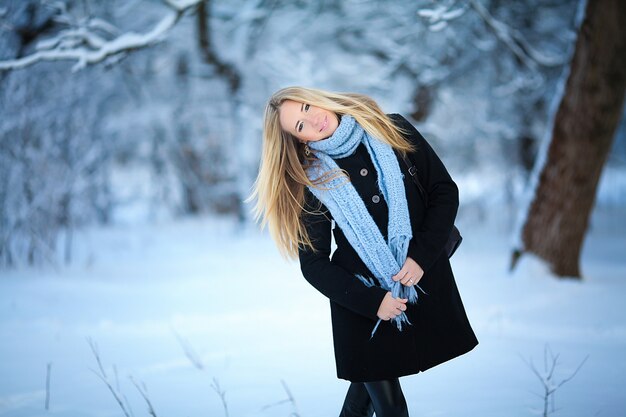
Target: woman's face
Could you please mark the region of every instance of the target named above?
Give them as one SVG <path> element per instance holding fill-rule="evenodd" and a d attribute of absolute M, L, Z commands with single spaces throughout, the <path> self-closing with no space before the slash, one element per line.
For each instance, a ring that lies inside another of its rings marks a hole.
<path fill-rule="evenodd" d="M 329 137 L 334 133 L 337 128 L 339 123 L 337 115 L 333 112 L 304 103 L 298 102 L 291 100 L 286 100 L 280 105 L 279 112 L 279 117 L 281 126 L 283 130 L 291 134 L 299 140 L 304 142 L 313 141 L 318 141 Z"/>

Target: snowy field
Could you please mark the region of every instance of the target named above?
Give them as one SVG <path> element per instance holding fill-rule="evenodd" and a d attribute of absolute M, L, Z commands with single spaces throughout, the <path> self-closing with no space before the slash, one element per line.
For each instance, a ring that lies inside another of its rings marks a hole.
<path fill-rule="evenodd" d="M 157 416 L 184 417 L 226 415 L 214 382 L 223 390 L 230 417 L 277 416 L 325 417 L 338 415 L 348 383 L 335 377 L 328 302 L 301 277 L 297 262 L 283 261 L 268 236 L 251 229 L 242 230 L 229 220 L 202 218 L 148 225 L 118 226 L 108 229 L 91 229 L 77 237 L 77 261 L 70 267 L 3 272 L 0 278 L 0 416 L 124 416 L 121 409 L 97 373 L 98 366 L 87 339 L 94 340 L 112 386 L 120 392 L 135 416 L 149 416 L 148 407 L 130 377 L 145 389 Z M 556 281 L 533 257 L 525 257 L 514 274 L 507 273 L 510 235 L 503 227 L 480 225 L 468 220 L 458 222 L 465 240 L 452 262 L 465 305 L 481 344 L 469 354 L 421 374 L 401 378 L 412 416 L 533 416 L 541 413 L 543 387 L 526 362 L 531 361 L 542 372 L 545 344 L 559 357 L 555 373 L 556 383 L 572 374 L 588 355 L 579 372 L 556 392 L 556 416 L 626 416 L 626 307 L 623 301 L 626 290 L 626 235 L 623 221 L 597 215 L 585 244 L 582 262 L 584 282 Z M 46 364 L 51 363 L 48 412 L 44 409 L 46 397 Z M 282 381 L 294 397 L 291 402 Z"/>

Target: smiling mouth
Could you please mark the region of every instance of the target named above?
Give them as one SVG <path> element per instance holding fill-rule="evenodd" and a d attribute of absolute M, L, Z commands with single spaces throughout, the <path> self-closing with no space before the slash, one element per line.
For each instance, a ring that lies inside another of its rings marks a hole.
<path fill-rule="evenodd" d="M 326 115 L 325 118 L 321 128 L 319 132 L 321 132 L 326 128 L 328 123 L 328 119 Z"/>

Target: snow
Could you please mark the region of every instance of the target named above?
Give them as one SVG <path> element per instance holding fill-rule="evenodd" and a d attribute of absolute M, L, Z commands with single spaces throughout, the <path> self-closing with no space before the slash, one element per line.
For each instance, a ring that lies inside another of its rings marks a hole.
<path fill-rule="evenodd" d="M 75 237 L 75 263 L 64 268 L 3 271 L 0 280 L 0 416 L 118 416 L 123 415 L 110 392 L 94 372 L 98 366 L 87 342 L 90 337 L 97 345 L 105 369 L 114 386 L 116 367 L 120 392 L 128 399 L 135 416 L 148 415 L 147 406 L 129 377 L 144 384 L 158 416 L 225 415 L 220 399 L 212 387 L 214 377 L 224 392 L 230 416 L 285 416 L 294 411 L 305 417 L 337 415 L 349 382 L 336 379 L 327 300 L 302 279 L 297 262 L 282 259 L 269 237 L 253 228 L 243 228 L 228 218 L 201 217 L 141 225 L 137 222 L 103 229 L 88 229 Z M 596 210 L 583 250 L 581 282 L 554 279 L 542 263 L 530 256 L 523 257 L 514 273 L 508 273 L 509 231 L 500 222 L 478 223 L 466 216 L 457 221 L 465 240 L 451 261 L 467 311 L 481 344 L 472 352 L 426 372 L 400 378 L 412 416 L 536 416 L 543 407 L 542 384 L 526 363 L 532 361 L 542 370 L 545 345 L 559 356 L 555 377 L 557 382 L 571 375 L 588 354 L 589 358 L 575 377 L 556 391 L 557 416 L 621 415 L 626 405 L 621 389 L 626 381 L 626 309 L 622 301 L 626 286 L 625 236 L 622 218 Z M 46 366 L 51 362 L 50 411 L 44 411 Z M 283 380 L 296 403 L 288 402 Z"/>

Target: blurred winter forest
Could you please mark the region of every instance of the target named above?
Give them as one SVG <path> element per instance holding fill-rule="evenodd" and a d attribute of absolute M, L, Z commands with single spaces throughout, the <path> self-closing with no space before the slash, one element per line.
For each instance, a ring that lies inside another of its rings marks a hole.
<path fill-rule="evenodd" d="M 72 261 L 74 232 L 86 226 L 142 222 L 198 214 L 236 216 L 243 225 L 251 223 L 250 207 L 243 203 L 258 171 L 263 107 L 270 93 L 283 86 L 300 85 L 370 94 L 389 112 L 399 112 L 410 118 L 442 157 L 461 189 L 460 217 L 474 221 L 497 218 L 505 229 L 511 227 L 541 142 L 545 139 L 559 84 L 567 72 L 576 39 L 576 17 L 582 4 L 569 0 L 488 1 L 252 0 L 108 0 L 0 0 L 0 154 L 0 267 Z M 626 198 L 626 128 L 623 117 L 597 193 L 596 207 L 622 211 Z"/>

